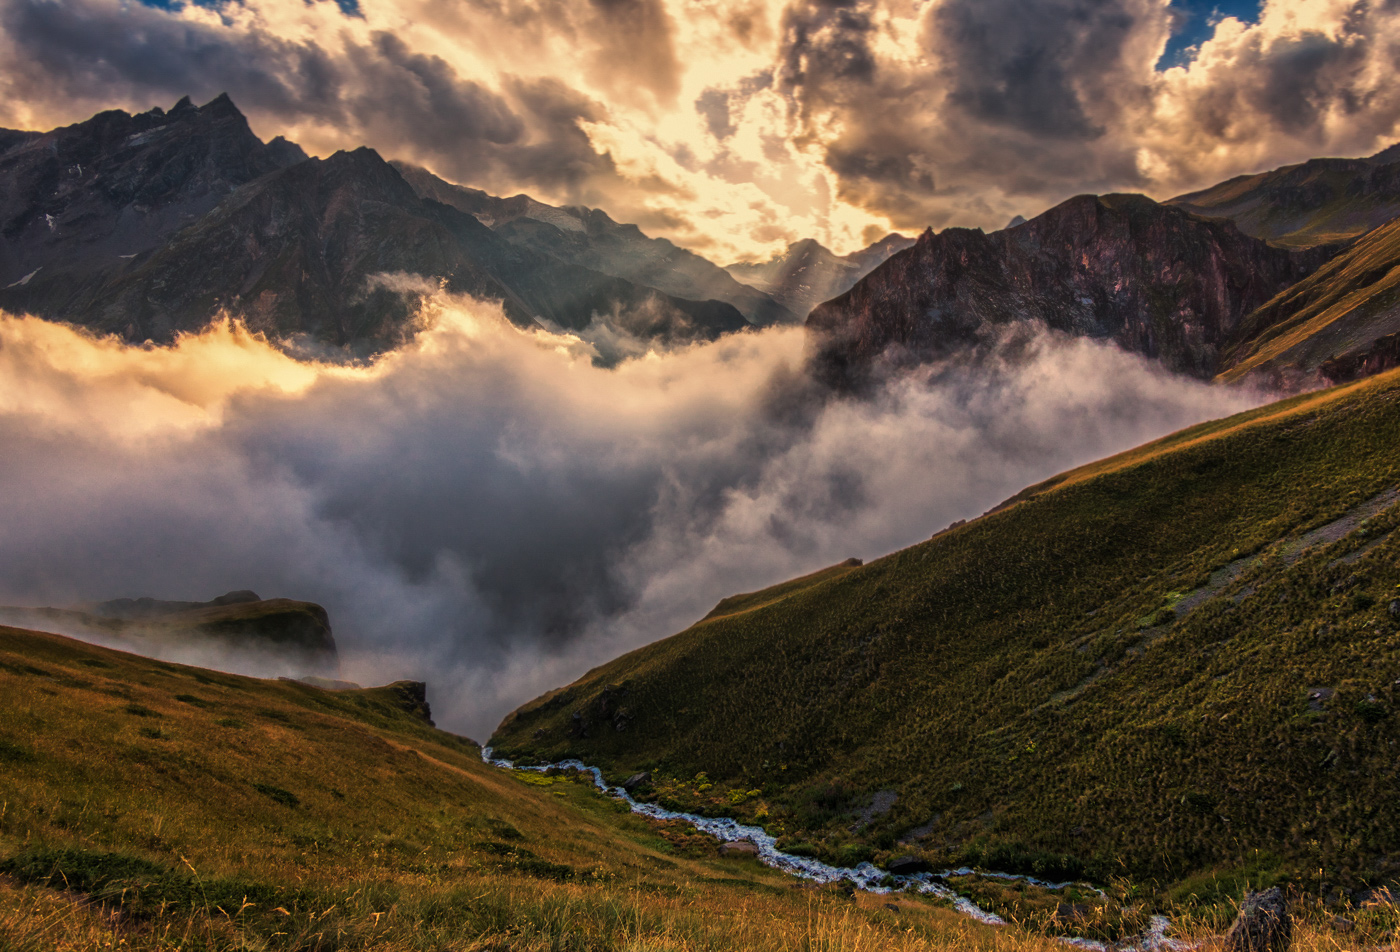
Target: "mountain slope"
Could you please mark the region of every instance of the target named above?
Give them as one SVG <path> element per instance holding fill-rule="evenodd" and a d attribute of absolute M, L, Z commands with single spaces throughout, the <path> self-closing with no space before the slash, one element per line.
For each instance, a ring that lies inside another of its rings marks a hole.
<path fill-rule="evenodd" d="M 102 112 L 87 121 L 45 133 L 6 132 L 0 136 L 0 289 L 25 288 L 25 299 L 39 307 L 52 296 L 65 296 L 67 286 L 120 267 L 127 260 L 158 246 L 176 231 L 201 217 L 239 186 L 307 158 L 299 148 L 281 139 L 262 144 L 226 95 L 198 108 L 185 97 L 167 113 L 158 108 L 135 116 L 119 111 Z"/>
<path fill-rule="evenodd" d="M 1368 375 L 1400 364 L 1400 221 L 1393 221 L 1369 233 L 1312 274 L 1246 317 L 1238 334 L 1239 341 L 1223 355 L 1220 379 L 1231 382 L 1249 376 L 1268 379 L 1285 386 L 1318 381 L 1330 383 Z"/>
<path fill-rule="evenodd" d="M 991 234 L 956 228 L 922 234 L 915 246 L 893 256 L 843 295 L 814 309 L 806 326 L 815 339 L 814 368 L 820 377 L 838 386 L 856 385 L 885 366 L 934 361 L 994 344 L 1004 331 L 1037 323 L 1075 335 L 1110 340 L 1128 350 L 1157 359 L 1172 370 L 1201 377 L 1214 376 L 1221 348 L 1228 345 L 1240 319 L 1326 261 L 1327 250 L 1299 252 L 1276 248 L 1245 235 L 1228 222 L 1202 219 L 1135 194 L 1075 197 L 1022 225 Z"/>
<path fill-rule="evenodd" d="M 844 293 L 863 277 L 895 253 L 912 245 L 915 241 L 898 234 L 892 234 L 873 245 L 847 256 L 837 256 L 814 240 L 807 239 L 791 244 L 784 253 L 764 262 L 731 264 L 724 269 L 741 281 L 770 295 L 793 313 L 805 317 L 818 304 Z"/>
<path fill-rule="evenodd" d="M 513 320 L 581 331 L 596 320 L 646 340 L 670 343 L 707 339 L 749 326 L 737 309 L 721 301 L 682 299 L 508 243 L 469 214 L 419 196 L 398 173 L 369 148 L 312 160 L 284 141 L 262 145 L 231 101 L 222 96 L 198 110 L 183 101 L 169 113 L 105 113 L 86 123 L 42 135 L 14 134 L 0 160 L 0 232 L 8 242 L 0 307 L 60 319 L 133 340 L 169 341 L 179 332 L 201 329 L 224 309 L 274 338 L 306 338 L 363 353 L 395 346 L 414 332 L 412 320 L 420 289 L 376 281 L 378 274 L 404 273 L 424 280 L 417 283 L 501 301 Z"/>
<path fill-rule="evenodd" d="M 686 948 L 775 952 L 819 941 L 823 949 L 926 952 L 1010 939 L 925 900 L 803 888 L 782 873 L 720 854 L 712 840 L 627 814 L 572 775 L 515 774 L 482 764 L 474 743 L 433 728 L 426 718 L 422 684 L 403 682 L 366 690 L 325 691 L 296 682 L 260 680 L 159 662 L 31 631 L 0 628 L 0 767 L 5 789 L 0 817 L 0 945 L 18 950 L 227 950 L 590 949 Z M 1013 933 L 1018 950 L 1051 952 L 1051 941 Z"/>
<path fill-rule="evenodd" d="M 558 260 L 655 289 L 678 298 L 697 301 L 712 300 L 729 303 L 755 325 L 798 322 L 801 316 L 782 307 L 767 295 L 734 279 L 725 271 L 704 258 L 662 239 L 648 238 L 636 225 L 616 223 L 602 210 L 576 206 L 560 207 L 545 205 L 522 194 L 500 199 L 484 192 L 446 182 L 422 168 L 397 161 L 393 164 L 421 197 L 431 199 L 471 214 L 512 244 Z"/>
<path fill-rule="evenodd" d="M 1153 878 L 1202 897 L 1250 881 L 1289 879 L 1316 893 L 1400 876 L 1400 809 L 1392 794 L 1397 775 L 1400 584 L 1400 372 L 1394 372 L 1200 426 L 1033 487 L 999 510 L 907 549 L 741 613 L 719 616 L 611 662 L 507 717 L 492 741 L 507 752 L 543 759 L 574 755 L 621 775 L 647 768 L 662 799 L 758 818 L 794 846 L 834 857 L 883 859 L 911 851 L 940 863 L 981 862 L 1048 875 Z"/>
<path fill-rule="evenodd" d="M 251 591 L 226 594 L 208 603 L 164 602 L 152 599 L 124 599 L 71 609 L 0 606 L 0 623 L 57 632 L 158 655 L 216 651 L 273 659 L 287 666 L 288 673 L 334 674 L 338 668 L 338 655 L 327 612 L 318 604 L 284 598 L 262 600 Z"/>
<path fill-rule="evenodd" d="M 1350 241 L 1400 215 L 1400 155 L 1394 146 L 1370 158 L 1356 159 L 1320 158 L 1258 174 L 1239 176 L 1206 189 L 1171 199 L 1167 203 L 1202 216 L 1231 219 L 1244 233 L 1282 246 L 1304 248 Z"/>

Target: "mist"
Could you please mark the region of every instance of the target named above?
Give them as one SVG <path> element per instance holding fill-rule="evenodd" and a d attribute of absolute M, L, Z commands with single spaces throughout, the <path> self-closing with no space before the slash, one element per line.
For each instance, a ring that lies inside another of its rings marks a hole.
<path fill-rule="evenodd" d="M 870 397 L 835 398 L 804 376 L 801 328 L 756 330 L 660 352 L 610 338 L 613 367 L 582 337 L 516 328 L 491 304 L 438 294 L 425 304 L 424 329 L 410 345 L 362 366 L 300 360 L 227 322 L 165 348 L 130 346 L 30 317 L 0 316 L 0 604 L 62 606 L 121 596 L 203 600 L 236 588 L 319 602 L 328 609 L 341 656 L 341 676 L 367 685 L 404 677 L 425 680 L 438 724 L 483 740 L 510 709 L 625 651 L 683 629 L 727 595 L 756 589 L 854 556 L 869 559 L 925 538 L 955 520 L 976 516 L 1032 482 L 1190 424 L 1258 405 L 1266 395 L 1179 379 L 1111 346 L 1044 333 L 970 365 L 949 364 L 891 378 Z M 211 659 L 209 663 L 264 676 L 272 672 L 247 659 Z"/>

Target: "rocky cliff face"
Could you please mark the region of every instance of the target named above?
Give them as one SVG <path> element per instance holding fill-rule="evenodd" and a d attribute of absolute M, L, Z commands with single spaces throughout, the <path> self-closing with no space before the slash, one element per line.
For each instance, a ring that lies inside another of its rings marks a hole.
<path fill-rule="evenodd" d="M 1244 316 L 1317 267 L 1328 256 L 1326 251 L 1299 252 L 1276 248 L 1242 233 L 1228 221 L 1205 220 L 1138 195 L 1078 196 L 1024 224 L 988 235 L 967 228 L 925 233 L 914 246 L 894 256 L 842 296 L 813 310 L 806 324 L 813 337 L 814 371 L 833 386 L 855 386 L 883 367 L 928 362 L 985 346 L 1008 328 L 1035 322 L 1074 335 L 1113 341 L 1128 350 L 1159 360 L 1170 369 L 1200 377 L 1214 376 L 1221 351 Z"/>
<path fill-rule="evenodd" d="M 167 113 L 158 108 L 135 116 L 118 111 L 103 112 L 85 122 L 44 133 L 6 132 L 0 135 L 0 288 L 23 289 L 25 299 L 36 305 L 64 296 L 68 287 L 123 268 L 128 261 L 159 246 L 175 232 L 199 219 L 238 187 L 307 158 L 299 148 L 279 138 L 264 145 L 225 95 L 199 108 L 185 98 Z"/>
<path fill-rule="evenodd" d="M 170 341 L 178 332 L 201 329 L 223 310 L 276 339 L 307 338 L 363 354 L 395 346 L 411 335 L 419 288 L 438 287 L 500 301 L 512 320 L 580 331 L 596 319 L 635 336 L 666 343 L 708 339 L 750 326 L 738 309 L 722 301 L 683 299 L 511 243 L 464 211 L 419 195 L 394 168 L 368 148 L 312 160 L 284 140 L 261 143 L 226 96 L 197 109 L 185 99 L 167 114 L 158 110 L 136 116 L 114 111 L 48 134 L 4 132 L 0 144 L 0 307 L 67 321 L 132 340 Z M 413 275 L 418 281 L 379 281 L 384 273 Z"/>

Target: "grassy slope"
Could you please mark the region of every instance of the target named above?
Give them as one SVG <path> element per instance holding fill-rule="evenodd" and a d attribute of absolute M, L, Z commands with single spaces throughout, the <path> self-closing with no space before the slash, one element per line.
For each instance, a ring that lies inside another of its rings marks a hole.
<path fill-rule="evenodd" d="M 1243 232 L 1283 247 L 1307 248 L 1353 240 L 1400 213 L 1400 204 L 1392 188 L 1380 185 L 1373 195 L 1364 187 L 1369 177 L 1379 173 L 1364 160 L 1318 159 L 1309 162 L 1231 179 L 1198 192 L 1180 196 L 1167 202 L 1206 217 L 1231 218 Z"/>
<path fill-rule="evenodd" d="M 998 512 L 744 614 L 705 620 L 680 634 L 624 656 L 507 717 L 493 741 L 505 750 L 544 759 L 574 754 L 620 774 L 647 766 L 664 798 L 759 818 L 792 841 L 839 859 L 883 858 L 915 848 L 937 860 L 976 859 L 1048 872 L 1152 878 L 1184 895 L 1237 888 L 1240 877 L 1290 877 L 1313 890 L 1391 878 L 1400 849 L 1394 700 L 1400 653 L 1388 604 L 1398 593 L 1400 533 L 1387 537 L 1356 564 L 1332 564 L 1396 523 L 1393 510 L 1337 543 L 1286 564 L 1269 546 L 1339 516 L 1400 479 L 1400 371 L 1198 427 L 1034 488 Z M 1160 610 L 1207 582 L 1211 572 L 1250 552 L 1261 556 L 1235 583 L 1175 624 Z M 893 809 L 855 831 L 850 813 L 882 788 L 899 793 Z"/>
<path fill-rule="evenodd" d="M 773 604 L 789 596 L 831 579 L 840 577 L 861 564 L 858 560 L 851 559 L 804 576 L 755 592 L 730 596 L 722 600 L 705 616 L 705 620 L 742 613 Z"/>
<path fill-rule="evenodd" d="M 1224 356 L 1221 380 L 1232 381 L 1252 372 L 1286 366 L 1314 372 L 1327 361 L 1368 352 L 1379 338 L 1400 333 L 1400 221 L 1393 221 L 1376 229 L 1309 277 L 1286 290 L 1247 317 L 1240 328 L 1240 344 Z"/>
<path fill-rule="evenodd" d="M 1059 947 L 1017 930 L 990 930 L 923 899 L 858 896 L 811 888 L 748 861 L 719 858 L 714 842 L 632 817 L 582 783 L 533 775 L 515 775 L 481 764 L 476 745 L 430 727 L 393 687 L 331 693 L 292 682 L 264 681 L 154 661 L 40 633 L 0 627 L 0 950 L 129 949 L 387 950 L 838 949 L 1049 949 Z"/>

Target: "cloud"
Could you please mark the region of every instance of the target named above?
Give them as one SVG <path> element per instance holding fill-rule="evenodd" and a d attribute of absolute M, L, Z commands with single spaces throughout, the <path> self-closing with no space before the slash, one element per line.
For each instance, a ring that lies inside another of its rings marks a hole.
<path fill-rule="evenodd" d="M 441 295 L 428 304 L 431 327 L 405 348 L 364 367 L 301 362 L 227 325 L 167 348 L 131 347 L 32 319 L 0 319 L 0 604 L 60 605 L 121 595 L 200 600 L 235 588 L 318 601 L 329 609 L 348 677 L 365 682 L 408 676 L 428 681 L 441 722 L 482 738 L 514 706 L 623 651 L 681 629 L 730 593 L 761 587 L 853 556 L 871 558 L 926 537 L 952 520 L 978 514 L 1034 480 L 1189 423 L 1251 405 L 1258 397 L 1171 378 L 1134 357 L 1093 343 L 1040 336 L 973 369 L 950 366 L 895 380 L 871 401 L 832 400 L 801 373 L 805 345 L 799 329 L 771 329 L 636 357 L 610 369 L 593 366 L 591 346 L 575 337 L 515 329 L 491 306 Z"/>
<path fill-rule="evenodd" d="M 0 0 L 0 123 L 35 128 L 76 121 L 101 108 L 167 106 L 185 93 L 202 100 L 228 90 L 264 138 L 283 133 L 317 155 L 364 144 L 499 195 L 525 191 L 547 202 L 592 205 L 720 261 L 766 258 L 793 240 L 810 236 L 846 253 L 883 229 L 959 225 L 993 228 L 1083 192 L 1139 190 L 1162 199 L 1234 175 L 1325 154 L 1366 154 L 1400 137 L 1400 96 L 1390 79 L 1400 43 L 1400 6 L 1368 0 L 1267 0 L 1254 23 L 1219 17 L 1181 67 L 1156 69 L 1175 26 L 1164 0 L 807 0 L 474 0 L 448 5 L 420 0 L 365 0 L 350 15 L 335 3 L 291 4 L 268 0 L 162 9 L 117 0 Z"/>

